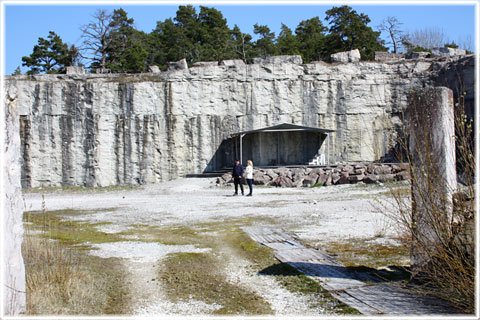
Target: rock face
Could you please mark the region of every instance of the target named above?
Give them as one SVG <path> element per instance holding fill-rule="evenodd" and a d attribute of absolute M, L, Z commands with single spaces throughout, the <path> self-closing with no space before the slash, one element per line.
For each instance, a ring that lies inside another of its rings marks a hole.
<path fill-rule="evenodd" d="M 3 160 L 4 160 L 3 175 L 2 197 L 4 197 L 2 215 L 3 255 L 2 264 L 4 273 L 2 277 L 2 296 L 5 315 L 18 315 L 25 311 L 26 306 L 25 279 L 25 269 L 21 249 L 24 231 L 22 222 L 23 216 L 23 200 L 20 181 L 21 175 L 21 168 L 20 164 L 21 152 L 21 144 L 19 130 L 17 95 L 16 88 L 6 89 L 5 122 Z"/>
<path fill-rule="evenodd" d="M 34 187 L 45 185 L 75 185 L 96 186 L 151 183 L 172 179 L 189 174 L 219 169 L 232 164 L 234 143 L 230 138 L 230 134 L 286 123 L 334 130 L 323 141 L 317 152 L 325 155 L 326 164 L 351 163 L 377 160 L 386 154 L 393 144 L 406 104 L 406 97 L 410 89 L 433 85 L 442 67 L 451 62 L 446 58 L 438 63 L 431 59 L 396 63 L 360 62 L 353 64 L 329 65 L 315 63 L 303 65 L 291 57 L 293 63 L 234 64 L 171 70 L 157 74 L 150 73 L 133 75 L 115 74 L 18 76 L 6 78 L 6 87 L 17 89 L 22 143 L 22 187 Z M 473 64 L 464 64 L 466 68 L 473 68 Z M 461 63 L 458 59 L 450 63 Z"/>

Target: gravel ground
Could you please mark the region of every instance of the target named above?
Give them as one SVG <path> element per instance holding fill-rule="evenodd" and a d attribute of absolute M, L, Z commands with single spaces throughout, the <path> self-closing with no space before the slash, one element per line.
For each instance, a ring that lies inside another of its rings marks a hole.
<path fill-rule="evenodd" d="M 388 188 L 380 185 L 343 185 L 315 188 L 286 188 L 254 187 L 254 197 L 233 196 L 233 187 L 216 187 L 214 178 L 190 178 L 143 186 L 135 190 L 108 192 L 53 192 L 45 195 L 46 210 L 74 209 L 87 211 L 84 215 L 75 216 L 74 220 L 83 220 L 91 223 L 110 222 L 111 224 L 100 226 L 100 230 L 109 233 L 116 233 L 127 230 L 138 224 L 160 226 L 189 225 L 243 218 L 255 218 L 270 226 L 274 225 L 295 233 L 300 239 L 318 244 L 345 239 L 377 237 L 376 242 L 392 242 L 395 235 L 391 221 L 377 207 L 378 199 L 384 199 Z M 128 280 L 136 298 L 131 312 L 140 315 L 173 314 L 207 314 L 221 307 L 194 300 L 172 303 L 165 298 L 158 283 L 150 281 L 155 277 L 156 265 L 170 252 L 204 252 L 210 250 L 192 245 L 164 245 L 139 241 L 123 241 L 119 242 L 93 245 L 96 249 L 90 253 L 104 258 L 113 257 L 123 258 L 130 273 Z M 274 279 L 251 272 L 248 267 L 248 262 L 232 255 L 227 279 L 261 295 L 270 304 L 277 315 L 319 315 L 323 311 L 311 309 L 306 297 L 287 291 L 274 283 Z M 26 193 L 25 198 L 26 210 L 42 210 L 42 193 Z"/>

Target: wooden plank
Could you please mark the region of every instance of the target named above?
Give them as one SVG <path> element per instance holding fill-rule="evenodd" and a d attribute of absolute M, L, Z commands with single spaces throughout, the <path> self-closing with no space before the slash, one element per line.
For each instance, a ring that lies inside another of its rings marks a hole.
<path fill-rule="evenodd" d="M 259 227 L 245 227 L 244 231 L 254 240 L 275 250 L 275 257 L 283 263 L 287 263 L 315 281 L 319 282 L 326 289 L 337 299 L 349 305 L 365 315 L 430 315 L 453 314 L 457 313 L 454 308 L 444 301 L 432 296 L 425 295 L 414 292 L 409 288 L 393 283 L 374 285 L 368 285 L 364 282 L 359 280 L 356 273 L 349 270 L 324 251 L 311 248 L 305 248 L 294 235 L 283 230 L 275 230 L 271 228 Z"/>

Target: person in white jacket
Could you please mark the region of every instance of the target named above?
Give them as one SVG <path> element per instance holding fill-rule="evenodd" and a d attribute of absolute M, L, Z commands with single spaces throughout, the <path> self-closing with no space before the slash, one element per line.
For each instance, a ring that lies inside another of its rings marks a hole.
<path fill-rule="evenodd" d="M 249 194 L 246 196 L 252 196 L 253 186 L 253 162 L 250 160 L 247 161 L 247 166 L 245 172 L 245 176 L 247 183 L 249 187 Z"/>

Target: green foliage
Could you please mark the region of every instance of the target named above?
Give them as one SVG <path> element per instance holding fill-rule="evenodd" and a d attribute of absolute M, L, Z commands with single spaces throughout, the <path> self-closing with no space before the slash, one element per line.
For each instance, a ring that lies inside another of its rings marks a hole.
<path fill-rule="evenodd" d="M 261 36 L 255 43 L 255 47 L 258 55 L 264 58 L 268 56 L 275 55 L 276 51 L 274 40 L 275 36 L 274 32 L 272 32 L 268 26 L 255 24 L 254 27 L 254 34 Z"/>
<path fill-rule="evenodd" d="M 454 48 L 454 49 L 458 48 L 458 45 L 454 43 L 456 42 L 451 42 L 453 43 L 445 43 L 444 46 L 446 48 Z"/>
<path fill-rule="evenodd" d="M 380 32 L 375 32 L 368 25 L 371 20 L 367 15 L 359 14 L 349 6 L 342 6 L 340 7 L 334 7 L 326 12 L 326 19 L 330 24 L 328 44 L 327 47 L 330 54 L 336 52 L 353 50 L 358 48 L 363 60 L 374 60 L 374 51 L 387 51 L 380 39 Z"/>
<path fill-rule="evenodd" d="M 299 46 L 299 42 L 296 36 L 295 36 L 289 27 L 282 23 L 281 27 L 281 31 L 279 35 L 276 40 L 277 47 L 279 55 L 299 55 L 300 53 Z"/>
<path fill-rule="evenodd" d="M 39 37 L 39 42 L 31 56 L 23 58 L 24 66 L 31 66 L 30 74 L 43 72 L 48 73 L 64 72 L 65 66 L 78 64 L 78 56 L 91 61 L 88 67 L 92 70 L 99 68 L 108 68 L 111 72 L 126 73 L 146 72 L 148 66 L 155 65 L 165 70 L 167 63 L 184 59 L 191 65 L 198 61 L 219 61 L 229 59 L 241 59 L 246 63 L 253 58 L 277 55 L 301 55 L 304 62 L 323 60 L 328 61 L 332 53 L 354 49 L 359 49 L 363 59 L 374 59 L 374 51 L 387 51 L 379 37 L 381 32 L 374 32 L 368 25 L 370 19 L 365 15 L 357 12 L 348 6 L 336 7 L 326 11 L 326 20 L 330 23 L 330 28 L 325 27 L 318 16 L 301 21 L 293 32 L 287 25 L 282 24 L 280 33 L 277 38 L 267 25 L 255 24 L 254 35 L 242 32 L 236 24 L 231 30 L 222 14 L 218 9 L 200 6 L 200 13 L 191 5 L 179 6 L 175 16 L 161 21 L 157 21 L 156 28 L 149 33 L 137 30 L 134 25 L 134 20 L 121 8 L 109 12 L 105 10 L 99 10 L 92 15 L 93 21 L 80 27 L 83 42 L 79 49 L 72 45 L 69 49 L 53 31 L 47 40 Z M 253 35 L 259 38 L 253 42 Z"/>
<path fill-rule="evenodd" d="M 239 27 L 236 24 L 230 33 L 229 46 L 230 50 L 231 58 L 238 59 L 242 59 L 246 64 L 247 61 L 255 56 L 254 48 L 254 44 L 252 42 L 252 36 L 249 34 L 242 33 Z"/>
<path fill-rule="evenodd" d="M 22 75 L 21 70 L 19 65 L 12 74 L 13 76 L 17 75 L 21 75 L 21 73 Z"/>
<path fill-rule="evenodd" d="M 73 65 L 77 58 L 78 52 L 76 48 L 72 45 L 69 49 L 68 44 L 64 43 L 60 37 L 55 32 L 50 31 L 47 39 L 40 37 L 38 40 L 38 44 L 34 46 L 33 51 L 31 55 L 22 57 L 23 64 L 21 65 L 31 68 L 26 74 L 35 74 L 43 72 L 46 73 L 61 73 L 65 72 L 65 67 L 68 66 Z"/>
<path fill-rule="evenodd" d="M 325 33 L 327 29 L 322 23 L 318 17 L 315 17 L 307 20 L 301 21 L 295 30 L 296 35 L 299 45 L 299 49 L 303 58 L 303 61 L 308 63 L 308 62 L 318 60 L 328 59 L 327 52 L 325 45 Z"/>

